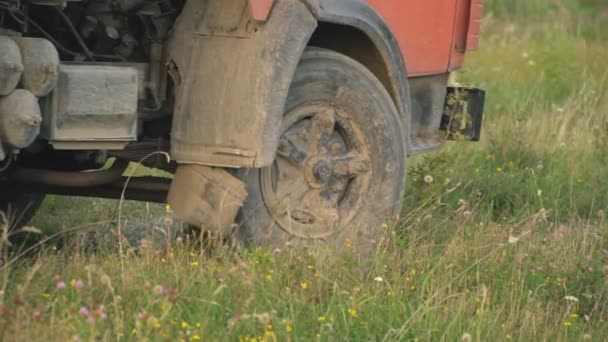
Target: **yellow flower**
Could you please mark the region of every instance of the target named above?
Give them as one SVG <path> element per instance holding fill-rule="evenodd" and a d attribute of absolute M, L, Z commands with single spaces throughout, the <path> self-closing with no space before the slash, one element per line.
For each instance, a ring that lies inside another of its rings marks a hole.
<path fill-rule="evenodd" d="M 45 299 L 49 299 L 51 296 L 51 294 L 49 293 L 43 293 L 42 295 Z"/>
<path fill-rule="evenodd" d="M 197 254 L 193 251 L 191 251 L 190 254 L 191 257 L 195 257 L 196 255 Z"/>
<path fill-rule="evenodd" d="M 395 294 L 391 291 L 388 291 L 387 294 L 389 297 L 393 297 L 394 295 Z"/>
<path fill-rule="evenodd" d="M 356 309 L 351 309 L 353 308 L 347 310 L 347 311 L 350 316 L 354 318 L 358 317 L 358 313 Z"/>
<path fill-rule="evenodd" d="M 193 335 L 190 339 L 192 341 L 199 341 L 201 340 L 201 336 L 197 334 Z"/>
<path fill-rule="evenodd" d="M 306 282 L 302 282 L 301 281 L 300 286 L 302 289 L 307 289 L 308 285 Z"/>
<path fill-rule="evenodd" d="M 76 283 L 76 279 L 71 279 L 69 283 L 70 285 L 70 286 L 74 287 Z"/>
<path fill-rule="evenodd" d="M 575 313 L 571 314 L 570 317 L 574 319 L 578 318 L 578 315 Z"/>
<path fill-rule="evenodd" d="M 265 278 L 267 279 L 265 280 L 271 281 L 272 279 L 272 275 L 271 274 L 267 274 Z"/>
<path fill-rule="evenodd" d="M 309 265 L 308 264 L 307 269 L 311 270 L 315 268 L 314 267 L 313 265 Z"/>
<path fill-rule="evenodd" d="M 319 316 L 318 319 L 319 322 L 324 322 L 326 321 L 326 317 L 324 316 Z"/>
<path fill-rule="evenodd" d="M 195 324 L 196 328 L 200 328 L 201 327 L 201 323 L 197 323 Z"/>
<path fill-rule="evenodd" d="M 503 169 L 501 167 L 497 167 L 499 168 L 496 168 L 496 172 L 501 173 L 499 172 L 503 172 Z"/>
<path fill-rule="evenodd" d="M 161 262 L 164 263 L 168 262 L 167 261 L 165 258 L 161 258 Z"/>
<path fill-rule="evenodd" d="M 291 333 L 293 331 L 293 327 L 290 325 L 286 325 L 285 329 L 287 333 Z"/>
<path fill-rule="evenodd" d="M 199 266 L 199 262 L 197 261 L 193 261 L 189 264 L 193 267 L 197 267 Z"/>
<path fill-rule="evenodd" d="M 187 322 L 183 321 L 181 323 L 181 328 L 183 329 L 187 329 L 189 326 Z"/>
<path fill-rule="evenodd" d="M 571 322 L 567 321 L 562 324 L 566 327 L 569 327 L 573 324 Z"/>
<path fill-rule="evenodd" d="M 154 328 L 159 329 L 161 328 L 161 326 L 160 322 L 155 322 L 153 326 Z"/>

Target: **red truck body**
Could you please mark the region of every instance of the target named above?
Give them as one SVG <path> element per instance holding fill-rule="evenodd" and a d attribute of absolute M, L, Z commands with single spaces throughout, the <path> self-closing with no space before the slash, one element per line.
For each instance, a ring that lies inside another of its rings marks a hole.
<path fill-rule="evenodd" d="M 459 68 L 463 64 L 464 52 L 477 49 L 484 0 L 438 0 L 430 1 L 408 0 L 366 0 L 370 5 L 384 18 L 394 34 L 400 46 L 408 68 L 409 76 L 419 76 L 439 74 Z M 265 21 L 270 13 L 274 0 L 249 0 L 250 15 L 258 21 Z"/>

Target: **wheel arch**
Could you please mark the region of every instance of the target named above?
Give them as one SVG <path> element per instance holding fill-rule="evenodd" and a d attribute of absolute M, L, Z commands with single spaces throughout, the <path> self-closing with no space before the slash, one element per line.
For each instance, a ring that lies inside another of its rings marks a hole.
<path fill-rule="evenodd" d="M 329 49 L 343 54 L 357 61 L 363 65 L 375 75 L 383 85 L 393 100 L 399 112 L 405 132 L 406 139 L 409 139 L 411 118 L 410 101 L 410 93 L 406 63 L 400 46 L 393 33 L 384 20 L 369 4 L 360 0 L 308 0 L 309 6 L 315 14 L 319 22 L 309 41 L 308 45 Z"/>

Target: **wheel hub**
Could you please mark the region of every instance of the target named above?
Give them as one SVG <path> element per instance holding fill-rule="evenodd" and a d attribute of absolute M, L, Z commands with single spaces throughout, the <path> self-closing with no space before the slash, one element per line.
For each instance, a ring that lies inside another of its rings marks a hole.
<path fill-rule="evenodd" d="M 277 224 L 292 235 L 305 238 L 325 238 L 336 232 L 338 227 L 346 226 L 358 211 L 368 189 L 371 170 L 368 148 L 363 135 L 358 128 L 349 123 L 348 114 L 328 104 L 308 104 L 294 108 L 284 118 L 283 134 L 280 141 L 276 160 L 273 166 L 261 170 L 262 192 L 265 204 Z"/>

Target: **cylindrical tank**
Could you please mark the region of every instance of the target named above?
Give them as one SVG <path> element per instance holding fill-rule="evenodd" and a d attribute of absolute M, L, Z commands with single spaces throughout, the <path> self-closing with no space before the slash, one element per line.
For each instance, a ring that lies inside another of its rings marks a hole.
<path fill-rule="evenodd" d="M 40 109 L 37 98 L 28 90 L 20 89 L 15 89 L 10 95 L 0 98 L 0 141 L 14 148 L 20 149 L 28 147 L 36 138 L 39 134 L 42 120 Z"/>
<path fill-rule="evenodd" d="M 13 37 L 14 41 L 18 44 L 21 54 L 23 62 L 23 68 L 22 83 L 23 87 L 38 97 L 47 96 L 55 87 L 58 79 L 60 62 L 57 50 L 51 42 L 42 38 L 35 38 Z"/>
<path fill-rule="evenodd" d="M 15 41 L 6 36 L 0 36 L 0 96 L 9 95 L 17 87 L 23 71 L 22 59 L 19 47 Z"/>

